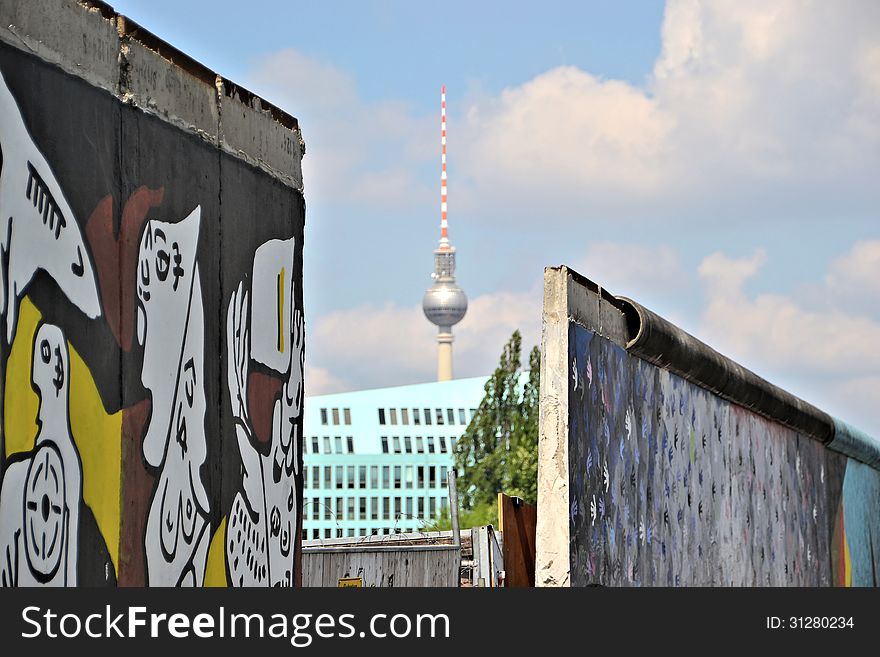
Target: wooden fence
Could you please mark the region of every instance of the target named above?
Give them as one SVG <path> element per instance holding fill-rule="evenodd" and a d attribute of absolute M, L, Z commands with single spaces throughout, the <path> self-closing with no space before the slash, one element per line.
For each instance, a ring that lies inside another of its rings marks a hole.
<path fill-rule="evenodd" d="M 366 587 L 455 587 L 459 585 L 459 572 L 461 549 L 445 537 L 436 537 L 421 535 L 397 535 L 390 536 L 322 541 L 305 541 L 303 545 L 302 571 L 304 587 L 335 587 L 340 585 L 340 580 L 360 579 L 360 585 Z"/>

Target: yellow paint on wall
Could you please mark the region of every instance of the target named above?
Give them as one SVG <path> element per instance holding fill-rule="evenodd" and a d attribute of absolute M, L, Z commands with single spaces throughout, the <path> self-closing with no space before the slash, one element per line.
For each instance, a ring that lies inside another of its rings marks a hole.
<path fill-rule="evenodd" d="M 227 585 L 225 558 L 226 517 L 224 517 L 213 536 L 209 548 L 207 559 L 204 583 L 204 587 L 226 587 Z"/>
<path fill-rule="evenodd" d="M 852 587 L 852 577 L 851 558 L 847 540 L 844 534 L 843 545 L 844 543 L 844 586 L 848 587 Z"/>
<path fill-rule="evenodd" d="M 278 292 L 278 340 L 279 352 L 283 354 L 285 349 L 284 332 L 284 319 L 286 315 L 284 310 L 285 304 L 285 293 L 283 284 L 285 275 L 285 269 L 283 266 L 277 278 Z"/>
<path fill-rule="evenodd" d="M 39 407 L 39 398 L 32 386 L 31 378 L 33 342 L 37 327 L 42 316 L 27 296 L 21 300 L 15 339 L 9 353 L 4 394 L 4 428 L 6 455 L 32 450 L 38 430 L 37 419 Z"/>
<path fill-rule="evenodd" d="M 120 527 L 122 411 L 107 415 L 88 367 L 68 341 L 70 361 L 70 427 L 83 467 L 83 499 L 91 508 L 117 573 Z M 37 417 L 39 406 L 39 397 L 33 389 L 31 379 L 33 340 L 42 315 L 28 298 L 24 297 L 21 302 L 16 335 L 7 364 L 4 406 L 4 422 L 7 455 L 31 450 L 38 432 Z"/>
<path fill-rule="evenodd" d="M 85 363 L 69 343 L 71 380 L 70 393 L 70 419 L 72 434 L 77 445 L 83 467 L 83 498 L 93 512 L 99 529 L 106 543 L 114 568 L 118 570 L 118 555 L 120 538 L 122 439 L 122 411 L 107 415 L 93 379 Z"/>

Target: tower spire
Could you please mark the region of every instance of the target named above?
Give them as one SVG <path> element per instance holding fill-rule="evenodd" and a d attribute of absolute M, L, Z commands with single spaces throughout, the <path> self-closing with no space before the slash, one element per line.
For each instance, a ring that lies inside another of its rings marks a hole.
<path fill-rule="evenodd" d="M 441 90 L 441 233 L 440 242 L 441 248 L 448 247 L 448 241 L 447 190 L 446 134 L 446 92 L 445 85 L 441 85 Z"/>
<path fill-rule="evenodd" d="M 433 284 L 425 293 L 423 300 L 423 310 L 428 320 L 438 326 L 438 381 L 452 380 L 452 344 L 453 340 L 452 327 L 464 317 L 467 309 L 467 298 L 463 290 L 456 285 L 455 276 L 455 248 L 449 244 L 448 229 L 447 201 L 446 138 L 446 90 L 444 84 L 441 88 L 441 234 L 438 247 L 434 251 L 434 270 L 432 274 Z"/>

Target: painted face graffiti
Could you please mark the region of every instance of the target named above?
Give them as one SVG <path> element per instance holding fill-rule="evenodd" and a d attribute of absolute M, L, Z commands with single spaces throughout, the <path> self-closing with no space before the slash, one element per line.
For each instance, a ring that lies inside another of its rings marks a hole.
<path fill-rule="evenodd" d="M 138 341 L 144 348 L 142 382 L 152 395 L 152 413 L 143 443 L 145 461 L 160 473 L 148 516 L 145 541 L 148 579 L 152 585 L 202 585 L 209 538 L 208 525 L 209 499 L 199 471 L 206 460 L 204 369 L 204 316 L 200 276 L 195 256 L 199 231 L 200 211 L 198 207 L 179 223 L 173 224 L 151 220 L 145 227 L 140 246 L 137 280 L 138 315 L 137 324 Z"/>
<path fill-rule="evenodd" d="M 296 478 L 298 473 L 298 434 L 303 402 L 302 380 L 304 329 L 301 313 L 295 307 L 289 273 L 292 269 L 293 241 L 273 240 L 261 246 L 255 254 L 251 293 L 241 284 L 233 294 L 227 314 L 228 382 L 243 470 L 242 490 L 235 496 L 227 530 L 227 563 L 233 585 L 292 586 L 295 580 L 293 547 L 298 525 Z M 284 377 L 280 392 L 273 401 L 271 433 L 267 451 L 260 445 L 250 416 L 248 398 L 248 372 L 251 359 L 259 361 Z"/>
<path fill-rule="evenodd" d="M 19 455 L 9 466 L 4 476 L 0 493 L 0 582 L 4 586 L 27 586 L 31 585 L 72 586 L 77 584 L 77 560 L 80 506 L 82 498 L 82 469 L 69 422 L 69 362 L 67 342 L 61 330 L 55 326 L 43 323 L 35 336 L 33 353 L 32 382 L 40 397 L 39 419 L 40 429 L 31 452 Z"/>
<path fill-rule="evenodd" d="M 59 183 L 48 163 L 29 135 L 17 103 L 0 74 L 0 201 L 0 248 L 5 257 L 0 266 L 0 306 L 5 316 L 5 331 L 7 342 L 11 344 L 15 334 L 19 302 L 37 271 L 46 271 L 56 282 L 68 299 L 90 318 L 99 316 L 101 311 L 95 275 L 81 232 Z"/>

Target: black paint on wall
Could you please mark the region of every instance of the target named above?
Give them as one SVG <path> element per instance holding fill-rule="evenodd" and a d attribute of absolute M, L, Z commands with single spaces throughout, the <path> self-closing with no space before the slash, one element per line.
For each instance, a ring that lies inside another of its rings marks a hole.
<path fill-rule="evenodd" d="M 198 206 L 202 213 L 196 254 L 204 303 L 204 368 L 206 459 L 200 473 L 210 500 L 210 534 L 214 533 L 228 513 L 241 484 L 242 470 L 227 385 L 227 346 L 226 319 L 230 296 L 240 281 L 249 281 L 256 251 L 266 240 L 295 238 L 293 282 L 297 310 L 302 311 L 302 251 L 305 204 L 301 193 L 195 135 L 187 133 L 28 54 L 0 44 L 0 70 L 20 109 L 30 137 L 45 157 L 66 196 L 99 276 L 118 283 L 112 288 L 101 283 L 103 315 L 91 320 L 70 302 L 51 277 L 39 271 L 25 292 L 41 312 L 44 322 L 58 326 L 88 366 L 107 414 L 121 411 L 137 442 L 151 419 L 150 394 L 141 381 L 144 353 L 137 339 L 137 248 L 146 220 L 179 223 Z M 145 463 L 139 444 L 123 444 L 120 573 L 107 574 L 106 550 L 89 509 L 80 516 L 80 583 L 143 584 L 150 580 L 143 553 L 145 518 L 159 475 Z M 296 509 L 302 508 L 302 475 L 296 477 Z M 301 441 L 301 417 L 296 425 L 296 438 Z M 292 540 L 299 555 L 298 530 Z"/>

